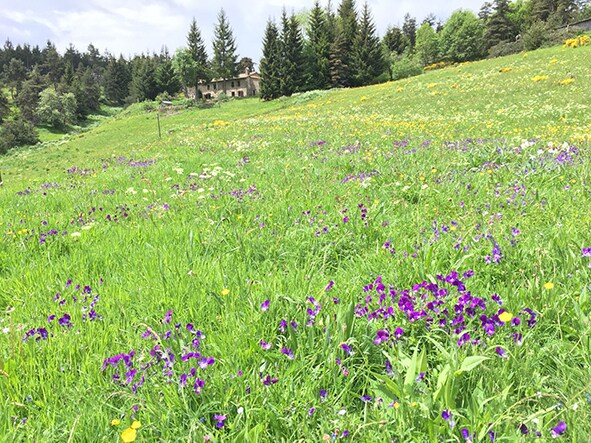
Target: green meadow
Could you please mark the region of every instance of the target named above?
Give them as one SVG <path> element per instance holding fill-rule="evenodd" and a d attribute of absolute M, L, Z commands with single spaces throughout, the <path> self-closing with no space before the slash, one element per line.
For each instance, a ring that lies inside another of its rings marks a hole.
<path fill-rule="evenodd" d="M 591 46 L 575 48 L 558 47 L 436 70 L 408 79 L 364 88 L 310 92 L 265 103 L 255 99 L 230 101 L 209 109 L 159 108 L 157 104 L 137 104 L 114 115 L 102 115 L 83 132 L 43 137 L 44 143 L 0 156 L 0 440 L 8 442 L 259 442 L 357 441 L 378 442 L 591 441 L 591 87 Z"/>

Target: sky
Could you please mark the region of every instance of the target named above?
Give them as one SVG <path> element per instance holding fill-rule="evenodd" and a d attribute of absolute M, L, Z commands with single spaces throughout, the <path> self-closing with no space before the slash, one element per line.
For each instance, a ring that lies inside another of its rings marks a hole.
<path fill-rule="evenodd" d="M 210 55 L 212 51 L 213 32 L 220 8 L 225 10 L 236 39 L 239 57 L 251 57 L 257 64 L 261 56 L 263 34 L 268 18 L 278 21 L 284 6 L 289 14 L 293 11 L 297 13 L 313 6 L 314 0 L 223 0 L 219 1 L 183 0 L 0 0 L 0 45 L 9 37 L 13 45 L 27 43 L 44 47 L 48 39 L 55 43 L 59 52 L 63 53 L 71 43 L 82 52 L 92 43 L 103 54 L 106 50 L 115 55 L 122 54 L 127 57 L 142 53 L 160 52 L 164 44 L 172 54 L 178 48 L 186 45 L 186 37 L 192 18 L 196 19 Z M 484 0 L 368 0 L 378 32 L 382 36 L 389 25 L 401 25 L 407 12 L 417 18 L 418 24 L 428 13 L 434 13 L 438 19 L 446 20 L 454 10 L 462 8 L 478 12 Z M 331 0 L 335 8 L 341 0 Z M 362 1 L 357 0 L 357 9 L 361 9 Z M 323 7 L 327 0 L 320 0 Z"/>

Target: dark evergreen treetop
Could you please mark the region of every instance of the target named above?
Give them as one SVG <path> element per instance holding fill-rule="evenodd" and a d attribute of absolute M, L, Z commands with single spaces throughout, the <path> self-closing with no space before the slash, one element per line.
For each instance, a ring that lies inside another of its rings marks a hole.
<path fill-rule="evenodd" d="M 197 85 L 201 80 L 206 81 L 210 78 L 210 73 L 208 61 L 208 57 L 205 44 L 202 38 L 201 33 L 197 25 L 195 18 L 193 18 L 187 38 L 188 49 L 192 59 L 195 61 L 196 69 L 195 76 L 196 74 L 194 85 L 197 89 Z"/>
<path fill-rule="evenodd" d="M 303 45 L 303 37 L 295 13 L 288 17 L 284 9 L 282 16 L 281 47 L 282 60 L 281 83 L 281 91 L 282 95 L 289 96 L 303 89 L 304 77 L 303 72 L 304 68 Z"/>
<path fill-rule="evenodd" d="M 226 91 L 225 80 L 234 77 L 237 73 L 238 68 L 235 39 L 231 28 L 224 10 L 222 8 L 218 15 L 218 22 L 215 27 L 214 31 L 213 54 L 212 68 L 215 75 L 224 80 L 224 92 Z"/>
<path fill-rule="evenodd" d="M 320 7 L 319 0 L 316 0 L 313 8 L 310 12 L 308 26 L 306 31 L 307 39 L 305 43 L 306 71 L 306 79 L 305 83 L 307 89 L 322 89 L 327 88 L 330 84 L 330 64 L 329 66 L 330 50 L 329 31 L 327 28 L 326 12 Z"/>
<path fill-rule="evenodd" d="M 354 44 L 352 62 L 353 60 L 352 75 L 353 81 L 355 85 L 368 85 L 374 79 L 383 73 L 386 67 L 379 37 L 378 37 L 368 4 L 364 3 L 362 14 Z"/>
<path fill-rule="evenodd" d="M 281 45 L 278 28 L 273 21 L 269 20 L 266 27 L 263 40 L 263 57 L 260 64 L 261 83 L 260 88 L 260 95 L 263 100 L 270 100 L 279 97 L 281 93 L 280 87 L 281 67 Z"/>

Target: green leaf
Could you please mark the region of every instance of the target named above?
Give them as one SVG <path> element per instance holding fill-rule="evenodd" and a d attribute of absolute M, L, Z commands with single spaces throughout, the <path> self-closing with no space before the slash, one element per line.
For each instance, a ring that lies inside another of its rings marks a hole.
<path fill-rule="evenodd" d="M 481 356 L 469 356 L 463 360 L 459 370 L 454 375 L 459 375 L 464 372 L 468 372 L 480 365 L 484 361 L 489 359 L 489 357 Z"/>
<path fill-rule="evenodd" d="M 438 377 L 436 390 L 435 391 L 433 395 L 434 402 L 436 401 L 443 387 L 444 387 L 448 380 L 451 369 L 451 368 L 450 364 L 446 364 L 440 372 Z"/>

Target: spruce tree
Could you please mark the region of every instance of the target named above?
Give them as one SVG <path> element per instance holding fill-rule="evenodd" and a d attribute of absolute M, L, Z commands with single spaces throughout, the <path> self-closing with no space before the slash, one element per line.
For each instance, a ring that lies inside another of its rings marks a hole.
<path fill-rule="evenodd" d="M 324 89 L 330 86 L 330 65 L 329 61 L 330 55 L 330 45 L 326 18 L 324 10 L 320 7 L 319 0 L 315 0 L 314 6 L 310 13 L 305 46 L 306 65 L 307 69 L 306 76 L 306 89 Z"/>
<path fill-rule="evenodd" d="M 386 32 L 382 40 L 383 44 L 390 53 L 394 53 L 397 55 L 402 55 L 406 49 L 410 47 L 410 42 L 406 36 L 405 36 L 400 28 L 396 27 L 389 27 Z"/>
<path fill-rule="evenodd" d="M 302 90 L 304 78 L 303 73 L 303 39 L 295 13 L 288 17 L 284 9 L 282 16 L 281 48 L 282 60 L 282 67 L 280 81 L 282 95 L 289 96 Z"/>
<path fill-rule="evenodd" d="M 44 78 L 35 67 L 30 75 L 28 80 L 23 83 L 20 93 L 16 96 L 16 103 L 20 111 L 21 117 L 27 121 L 34 124 L 37 122 L 35 112 L 39 102 L 40 94 L 47 86 L 47 84 Z"/>
<path fill-rule="evenodd" d="M 416 18 L 412 17 L 407 13 L 404 18 L 402 29 L 403 34 L 406 36 L 409 42 L 411 50 L 414 50 L 415 45 L 416 41 Z"/>
<path fill-rule="evenodd" d="M 131 97 L 134 101 L 139 102 L 147 100 L 154 100 L 157 94 L 154 64 L 150 58 L 146 57 L 139 57 L 134 60 L 132 72 L 132 79 L 130 87 Z"/>
<path fill-rule="evenodd" d="M 200 81 L 206 82 L 209 80 L 210 76 L 207 51 L 199 29 L 197 26 L 195 18 L 193 18 L 187 38 L 188 49 L 195 64 L 195 80 L 194 85 L 196 92 L 196 98 L 201 98 L 201 93 L 198 87 Z"/>
<path fill-rule="evenodd" d="M 379 37 L 377 35 L 375 25 L 372 19 L 368 4 L 365 2 L 363 9 L 357 35 L 354 42 L 352 61 L 352 76 L 353 84 L 357 86 L 361 86 L 370 84 L 372 80 L 382 74 L 385 70 L 386 66 Z"/>
<path fill-rule="evenodd" d="M 341 68 L 342 82 L 343 86 L 351 86 L 353 81 L 350 70 L 352 63 L 353 49 L 358 27 L 356 10 L 354 0 L 342 0 L 338 9 L 337 32 L 335 39 L 336 44 L 338 39 L 338 45 L 334 47 L 333 55 L 337 55 L 340 51 L 341 63 Z"/>
<path fill-rule="evenodd" d="M 515 30 L 512 23 L 509 18 L 510 11 L 509 0 L 494 0 L 494 10 L 486 22 L 486 31 L 485 38 L 486 46 L 489 48 L 502 42 L 512 40 L 515 36 Z"/>
<path fill-rule="evenodd" d="M 260 72 L 261 78 L 260 93 L 262 100 L 271 100 L 281 95 L 280 83 L 281 73 L 281 44 L 279 36 L 279 32 L 275 23 L 269 20 L 266 27 L 263 42 L 263 57 L 260 64 Z"/>
<path fill-rule="evenodd" d="M 78 116 L 83 118 L 100 108 L 100 97 L 101 93 L 99 85 L 96 81 L 91 67 L 87 67 L 85 68 L 81 65 L 77 71 L 71 86 L 71 92 L 75 95 L 77 106 L 76 111 Z"/>
<path fill-rule="evenodd" d="M 178 93 L 181 88 L 180 82 L 174 70 L 172 62 L 170 59 L 164 59 L 160 64 L 157 69 L 156 74 L 156 83 L 159 93 L 166 93 L 172 95 Z"/>
<path fill-rule="evenodd" d="M 46 47 L 43 51 L 43 57 L 44 61 L 41 67 L 43 74 L 47 75 L 48 79 L 53 85 L 57 91 L 57 86 L 63 74 L 64 66 L 55 46 L 51 41 L 48 41 Z"/>
<path fill-rule="evenodd" d="M 237 73 L 237 62 L 236 45 L 234 36 L 224 10 L 222 8 L 218 15 L 218 22 L 215 27 L 214 31 L 213 54 L 212 68 L 215 75 L 223 80 L 223 92 L 226 93 L 226 85 L 227 79 L 234 77 Z"/>
<path fill-rule="evenodd" d="M 118 60 L 113 57 L 110 58 L 104 76 L 104 89 L 107 100 L 113 104 L 118 105 L 123 105 L 129 94 L 129 84 L 131 80 L 131 74 L 124 58 L 121 55 Z"/>

